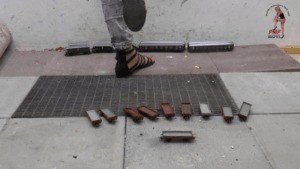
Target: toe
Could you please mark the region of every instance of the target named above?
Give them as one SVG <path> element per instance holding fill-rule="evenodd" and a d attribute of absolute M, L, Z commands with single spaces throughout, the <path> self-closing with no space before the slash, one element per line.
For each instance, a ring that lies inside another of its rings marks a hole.
<path fill-rule="evenodd" d="M 150 59 L 154 62 L 155 61 L 155 57 L 153 56 L 149 56 Z"/>

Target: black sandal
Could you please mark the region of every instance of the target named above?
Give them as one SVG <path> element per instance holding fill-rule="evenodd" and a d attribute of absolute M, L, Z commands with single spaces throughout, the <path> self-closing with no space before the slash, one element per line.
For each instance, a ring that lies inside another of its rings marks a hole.
<path fill-rule="evenodd" d="M 146 19 L 147 12 L 144 0 L 123 0 L 124 7 L 123 8 L 123 14 L 124 20 L 127 26 L 131 31 L 136 32 L 140 30 L 141 30 L 145 23 Z"/>
<path fill-rule="evenodd" d="M 151 66 L 152 65 L 156 62 L 152 60 L 152 59 L 146 56 L 139 54 L 134 48 L 129 51 L 125 51 L 125 50 L 117 52 L 116 59 L 117 61 L 115 69 L 116 76 L 119 78 L 122 77 L 126 77 L 131 75 L 134 71 Z M 137 63 L 129 69 L 128 67 L 128 63 L 130 63 L 135 57 L 139 57 Z M 135 52 L 134 54 L 130 59 L 126 60 L 126 55 L 127 55 L 134 51 Z"/>

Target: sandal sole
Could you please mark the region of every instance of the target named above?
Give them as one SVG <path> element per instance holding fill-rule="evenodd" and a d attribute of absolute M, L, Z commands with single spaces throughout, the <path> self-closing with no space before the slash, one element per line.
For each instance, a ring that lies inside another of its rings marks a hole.
<path fill-rule="evenodd" d="M 140 31 L 143 27 L 145 23 L 146 19 L 147 12 L 144 0 L 123 0 L 124 5 L 123 12 L 123 16 L 126 24 L 129 29 L 134 32 Z"/>

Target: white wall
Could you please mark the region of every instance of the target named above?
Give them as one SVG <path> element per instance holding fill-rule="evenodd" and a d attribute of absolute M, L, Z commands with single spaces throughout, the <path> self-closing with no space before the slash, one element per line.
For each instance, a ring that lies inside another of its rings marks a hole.
<path fill-rule="evenodd" d="M 136 42 L 152 40 L 161 41 L 169 41 L 174 40 L 187 41 L 192 40 L 196 41 L 207 40 L 232 40 L 237 45 L 273 43 L 280 45 L 300 45 L 300 0 L 191 0 L 146 0 L 148 11 L 147 21 L 142 31 L 134 34 Z M 106 25 L 102 13 L 101 0 L 0 0 L 0 22 L 5 24 L 12 32 L 14 41 L 12 48 L 16 48 L 20 50 L 29 50 L 33 49 L 38 50 L 53 48 L 60 46 L 66 46 L 67 42 L 86 41 L 91 43 L 99 41 L 109 41 Z M 275 15 L 274 8 L 270 11 L 269 16 L 265 16 L 267 9 L 272 5 L 278 3 L 284 5 L 289 9 L 291 16 L 287 16 L 287 12 L 283 10 L 287 18 L 286 27 L 286 37 L 283 39 L 268 39 L 268 30 L 273 27 L 272 21 Z"/>

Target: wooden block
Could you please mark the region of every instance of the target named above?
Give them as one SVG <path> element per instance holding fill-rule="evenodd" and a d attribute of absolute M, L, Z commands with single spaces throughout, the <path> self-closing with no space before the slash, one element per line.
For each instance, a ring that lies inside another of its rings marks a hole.
<path fill-rule="evenodd" d="M 192 113 L 191 109 L 192 111 L 191 104 L 189 103 L 182 103 L 181 106 L 181 115 L 182 115 L 184 119 L 189 119 L 191 117 Z"/>
<path fill-rule="evenodd" d="M 170 103 L 161 103 L 161 107 L 165 117 L 167 118 L 171 118 L 175 116 L 174 110 L 173 109 Z"/>
<path fill-rule="evenodd" d="M 226 122 L 231 123 L 231 122 L 234 118 L 233 113 L 231 107 L 222 107 L 222 112 L 224 119 Z"/>
<path fill-rule="evenodd" d="M 146 106 L 140 106 L 139 108 L 138 106 L 138 111 L 143 115 L 147 117 L 152 120 L 155 120 L 159 115 L 160 114 L 156 111 Z"/>
<path fill-rule="evenodd" d="M 200 108 L 201 114 L 203 118 L 209 118 L 212 114 L 212 113 L 210 109 L 208 104 L 200 104 Z"/>
<path fill-rule="evenodd" d="M 99 126 L 100 125 L 102 121 L 96 110 L 90 110 L 86 111 L 86 113 L 92 124 L 92 125 L 97 126 Z"/>
<path fill-rule="evenodd" d="M 250 103 L 244 102 L 243 101 L 241 108 L 240 108 L 238 116 L 239 116 L 240 120 L 245 121 L 246 121 L 250 112 L 252 105 Z"/>
<path fill-rule="evenodd" d="M 118 117 L 117 115 L 113 113 L 110 109 L 101 109 L 100 112 L 103 117 L 109 122 L 111 123 L 112 122 L 116 121 Z"/>
<path fill-rule="evenodd" d="M 128 115 L 135 121 L 137 122 L 143 120 L 143 118 L 144 118 L 142 114 L 139 113 L 136 109 L 130 108 L 124 108 L 124 112 Z"/>

